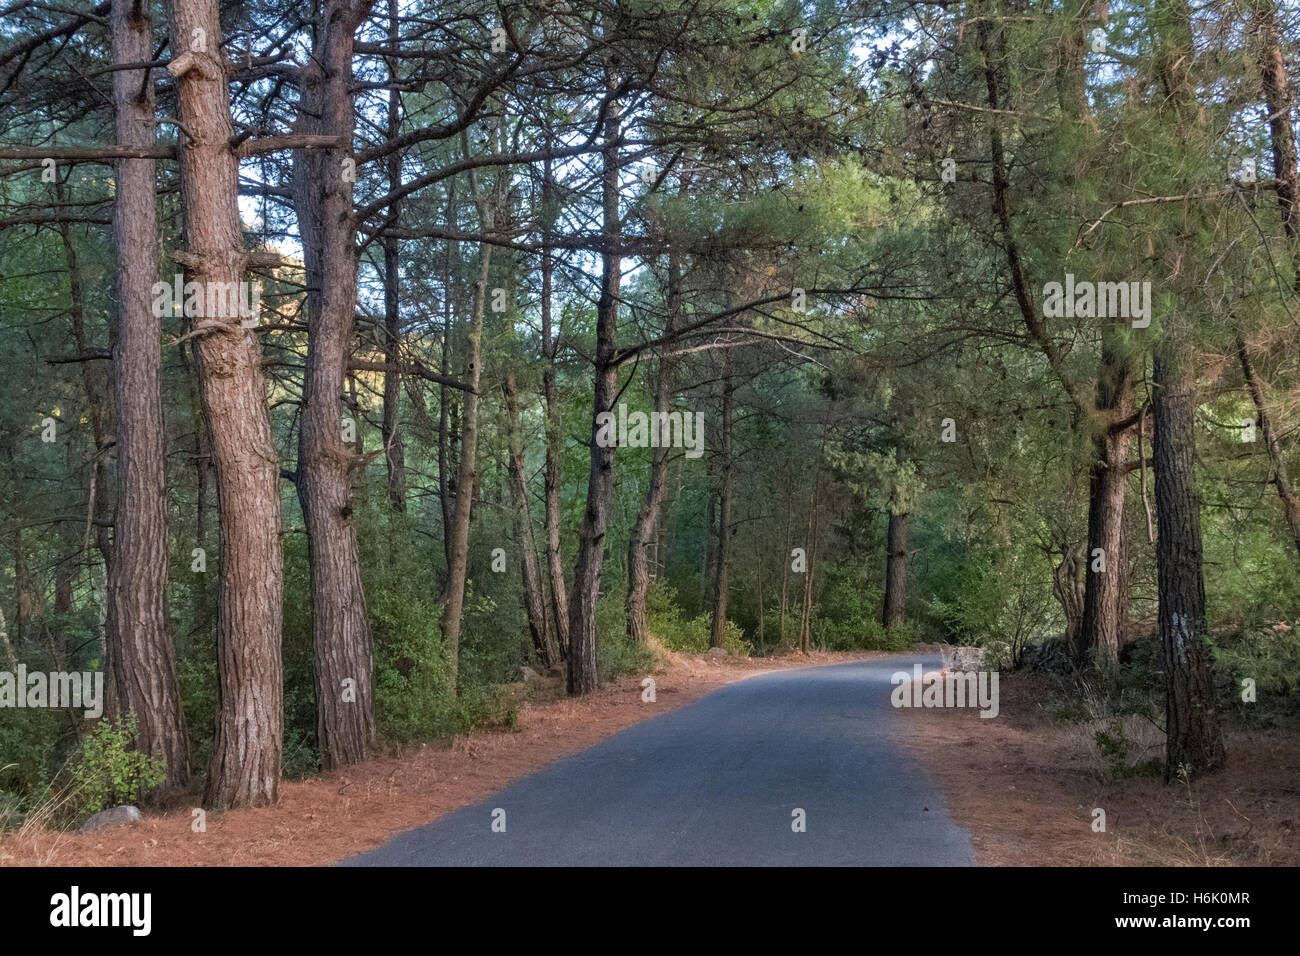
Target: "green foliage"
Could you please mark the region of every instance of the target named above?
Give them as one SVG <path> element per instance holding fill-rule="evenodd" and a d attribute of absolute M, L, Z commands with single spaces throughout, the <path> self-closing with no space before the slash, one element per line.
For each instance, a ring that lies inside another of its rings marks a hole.
<path fill-rule="evenodd" d="M 0 829 L 4 829 L 6 816 L 17 817 L 28 809 L 34 796 L 45 791 L 50 779 L 50 763 L 60 750 L 62 712 L 44 708 L 7 708 L 0 708 Z"/>
<path fill-rule="evenodd" d="M 195 767 L 207 767 L 210 761 L 212 744 L 212 730 L 216 723 L 217 700 L 217 679 L 216 656 L 212 649 L 204 654 L 195 648 L 188 653 L 181 652 L 178 656 L 178 675 L 182 703 L 190 744 L 191 764 Z"/>
<path fill-rule="evenodd" d="M 143 795 L 163 782 L 166 772 L 165 760 L 132 750 L 136 738 L 137 728 L 135 715 L 130 714 L 117 719 L 102 719 L 82 741 L 81 751 L 71 770 L 71 788 L 74 795 L 74 805 L 79 816 L 88 817 L 112 806 L 134 803 Z"/>
<path fill-rule="evenodd" d="M 671 588 L 652 581 L 647 593 L 647 625 L 650 633 L 669 649 L 687 653 L 705 653 L 710 649 L 711 631 L 711 617 L 706 613 L 687 620 L 676 602 L 676 594 Z M 745 639 L 743 629 L 728 619 L 724 631 L 723 648 L 732 656 L 747 656 L 753 652 L 753 646 Z"/>
<path fill-rule="evenodd" d="M 882 593 L 879 588 L 864 581 L 864 568 L 835 565 L 828 568 L 820 602 L 815 611 L 812 628 L 814 643 L 820 648 L 832 651 L 863 650 L 906 650 L 914 641 L 912 629 L 905 627 L 885 628 L 881 620 Z"/>
<path fill-rule="evenodd" d="M 622 594 L 610 592 L 600 597 L 597 604 L 597 673 L 602 682 L 626 675 L 643 675 L 659 669 L 659 661 L 653 650 L 646 645 L 636 643 L 626 634 L 626 617 Z"/>
<path fill-rule="evenodd" d="M 320 760 L 316 745 L 316 695 L 313 665 L 310 583 L 305 532 L 285 537 L 284 554 L 284 585 L 282 647 L 284 699 L 284 774 L 291 779 L 308 776 L 320 770 Z M 215 669 L 211 675 L 215 685 Z"/>
<path fill-rule="evenodd" d="M 1300 688 L 1300 623 L 1277 622 L 1270 625 L 1258 625 L 1217 636 L 1213 646 L 1218 667 L 1228 678 L 1230 699 L 1240 704 L 1243 679 L 1252 679 L 1255 683 L 1256 703 L 1242 706 L 1264 709 L 1271 705 L 1296 706 L 1295 696 Z"/>
<path fill-rule="evenodd" d="M 358 519 L 363 523 L 359 533 L 367 552 L 363 570 L 375 663 L 374 680 L 376 722 L 382 739 L 397 744 L 456 733 L 462 724 L 440 632 L 441 606 L 427 572 L 427 556 L 409 545 L 406 537 L 394 534 L 396 529 L 384 527 L 383 520 L 395 518 L 366 509 Z"/>
<path fill-rule="evenodd" d="M 976 644 L 983 638 L 996 632 L 1002 580 L 997 573 L 997 557 L 992 550 L 953 546 L 937 557 L 938 570 L 933 576 L 934 588 L 928 601 L 928 609 L 937 619 L 948 643 L 965 645 Z"/>
<path fill-rule="evenodd" d="M 1136 777 L 1148 777 L 1157 778 L 1163 775 L 1163 761 L 1157 756 L 1133 763 L 1130 756 L 1134 745 L 1128 738 L 1122 721 L 1114 720 L 1104 729 L 1094 731 L 1094 742 L 1101 761 L 1101 777 L 1106 782 Z"/>
<path fill-rule="evenodd" d="M 966 545 L 954 542 L 941 549 L 925 581 L 928 613 L 936 619 L 946 643 L 989 647 L 1005 662 L 1014 662 L 1027 644 L 1053 635 L 1061 625 L 1060 613 L 1050 589 L 1050 568 L 1037 553 L 1013 544 Z"/>

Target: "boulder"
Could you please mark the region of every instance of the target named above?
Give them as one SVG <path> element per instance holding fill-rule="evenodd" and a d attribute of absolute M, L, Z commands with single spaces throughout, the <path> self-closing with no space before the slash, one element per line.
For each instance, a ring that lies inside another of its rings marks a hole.
<path fill-rule="evenodd" d="M 127 805 L 122 805 L 103 811 L 92 816 L 79 827 L 78 832 L 84 833 L 109 827 L 135 823 L 141 821 L 141 813 L 135 806 Z"/>
<path fill-rule="evenodd" d="M 714 647 L 709 649 L 708 654 L 713 657 L 718 658 L 725 657 L 728 653 L 726 649 Z"/>
<path fill-rule="evenodd" d="M 527 666 L 521 667 L 521 678 L 524 683 L 529 683 L 542 680 L 542 676 L 538 672 Z"/>

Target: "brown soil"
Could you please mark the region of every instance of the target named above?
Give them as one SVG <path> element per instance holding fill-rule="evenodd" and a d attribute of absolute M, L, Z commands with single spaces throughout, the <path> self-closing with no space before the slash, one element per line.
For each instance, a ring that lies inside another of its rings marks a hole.
<path fill-rule="evenodd" d="M 11 836 L 0 841 L 0 865 L 124 866 L 327 865 L 380 845 L 399 832 L 421 826 L 459 808 L 481 801 L 515 780 L 643 720 L 691 702 L 724 685 L 764 671 L 881 657 L 879 652 L 839 654 L 821 653 L 764 659 L 722 658 L 666 653 L 664 666 L 656 675 L 656 703 L 642 703 L 639 678 L 622 678 L 583 699 L 566 699 L 558 677 L 517 686 L 527 697 L 514 730 L 475 732 L 443 746 L 424 745 L 305 781 L 283 783 L 279 804 L 270 808 L 206 814 L 206 832 L 193 832 L 191 807 L 146 817 L 140 823 L 81 835 L 50 830 Z"/>
<path fill-rule="evenodd" d="M 1108 722 L 1066 724 L 1050 720 L 1043 707 L 1053 696 L 1045 679 L 1024 673 L 1001 676 L 999 717 L 981 719 L 975 709 L 902 709 L 894 727 L 898 738 L 910 746 L 943 789 L 953 820 L 970 831 L 980 865 L 1230 865 L 1300 866 L 1300 741 L 1292 728 L 1269 733 L 1230 731 L 1227 737 L 1228 769 L 1192 783 L 1164 784 L 1159 777 L 1128 777 L 1103 783 L 1104 762 L 1095 743 L 1094 732 L 1108 729 Z M 1136 717 L 1124 721 L 1124 737 L 1136 743 L 1128 758 L 1132 765 L 1163 756 L 1163 736 L 1157 727 Z M 1093 832 L 1094 808 L 1105 810 L 1106 832 Z"/>

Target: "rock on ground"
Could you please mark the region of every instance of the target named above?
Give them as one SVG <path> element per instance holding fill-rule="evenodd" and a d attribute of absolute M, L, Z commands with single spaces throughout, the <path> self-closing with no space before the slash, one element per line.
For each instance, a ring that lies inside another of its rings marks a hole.
<path fill-rule="evenodd" d="M 104 810 L 92 816 L 80 826 L 78 832 L 88 832 L 108 827 L 134 823 L 141 820 L 141 813 L 135 806 L 123 805 Z"/>

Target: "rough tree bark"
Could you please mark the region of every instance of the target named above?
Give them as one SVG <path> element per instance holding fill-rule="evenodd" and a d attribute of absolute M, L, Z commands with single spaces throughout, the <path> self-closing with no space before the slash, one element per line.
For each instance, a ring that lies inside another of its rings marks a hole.
<path fill-rule="evenodd" d="M 117 325 L 113 343 L 114 401 L 116 412 L 117 494 L 114 538 L 117 559 L 110 564 L 108 577 L 114 686 L 118 711 L 136 715 L 136 748 L 166 761 L 164 789 L 186 788 L 190 778 L 188 743 L 177 677 L 175 647 L 167 625 L 168 547 L 165 435 L 161 387 L 161 317 L 154 314 L 151 290 L 157 267 L 154 159 L 117 159 L 115 179 L 114 235 L 117 254 Z M 118 145 L 150 147 L 154 142 L 154 90 L 145 70 L 119 70 L 112 75 Z M 113 0 L 111 27 L 114 62 L 121 64 L 151 60 L 153 43 L 150 5 L 142 0 Z"/>
<path fill-rule="evenodd" d="M 373 0 L 326 0 L 316 29 L 312 55 L 302 69 L 297 132 L 337 137 L 338 147 L 295 152 L 293 189 L 307 278 L 308 342 L 299 435 L 299 457 L 296 483 L 306 525 L 312 596 L 313 665 L 316 691 L 318 740 L 325 769 L 353 764 L 366 759 L 375 740 L 373 701 L 373 655 L 355 526 L 352 520 L 352 479 L 357 460 L 342 439 L 343 397 L 354 332 L 358 269 L 352 194 L 355 166 L 350 150 L 355 112 L 349 85 L 355 32 L 373 5 Z"/>
<path fill-rule="evenodd" d="M 194 327 L 204 410 L 210 426 L 221 532 L 218 614 L 218 717 L 205 802 L 217 808 L 267 805 L 277 800 L 282 756 L 282 553 L 280 537 L 279 464 L 271 435 L 258 339 L 237 317 L 201 317 Z M 180 119 L 185 131 L 180 149 L 181 195 L 187 250 L 173 254 L 206 290 L 214 283 L 239 283 L 250 258 L 243 247 L 238 210 L 238 161 L 230 145 L 233 130 L 216 0 L 170 0 L 168 14 L 173 59 L 167 68 L 176 79 Z"/>
<path fill-rule="evenodd" d="M 1219 717 L 1215 710 L 1205 600 L 1199 497 L 1195 481 L 1197 379 L 1189 316 L 1178 311 L 1166 317 L 1154 353 L 1154 429 L 1153 454 L 1158 535 L 1156 543 L 1159 619 L 1166 683 L 1166 746 L 1165 779 L 1211 772 L 1223 766 L 1226 759 Z M 1188 74 L 1195 60 L 1190 12 L 1186 0 L 1165 0 L 1157 66 L 1167 109 L 1186 138 L 1197 128 L 1199 109 Z M 1179 254 L 1176 245 L 1169 255 Z"/>
<path fill-rule="evenodd" d="M 452 540 L 453 508 L 451 470 L 451 427 L 450 414 L 456 393 L 444 385 L 440 385 L 437 455 L 439 498 L 443 534 L 444 566 L 449 572 L 452 562 Z M 444 261 L 444 312 L 443 333 L 440 351 L 440 371 L 443 376 L 450 375 L 458 298 L 459 243 L 448 241 Z M 454 228 L 458 225 L 454 180 L 448 183 L 447 206 L 447 221 Z M 444 578 L 442 588 L 445 594 L 448 580 Z"/>
<path fill-rule="evenodd" d="M 109 434 L 115 432 L 111 376 L 108 368 L 97 362 L 81 362 L 81 377 L 87 400 L 87 416 L 90 421 L 94 454 L 89 476 L 89 518 L 95 522 L 94 533 L 97 548 L 103 560 L 102 656 L 105 685 L 104 713 L 111 716 L 118 715 L 114 659 L 117 653 L 116 640 L 109 637 L 117 632 L 108 582 L 112 579 L 114 555 L 111 531 L 113 497 L 109 492 L 108 448 L 116 441 Z M 58 226 L 69 279 L 69 310 L 74 344 L 79 354 L 88 354 L 91 348 L 85 321 L 85 301 L 78 260 L 68 224 L 64 222 Z M 63 202 L 62 184 L 56 180 L 56 201 Z M 87 537 L 83 535 L 81 548 Z"/>
<path fill-rule="evenodd" d="M 1066 631 L 1065 636 L 1067 648 L 1076 648 L 1078 637 L 1082 624 L 1084 584 L 1080 578 L 1080 568 L 1081 562 L 1075 548 L 1067 541 L 1062 543 L 1060 551 L 1061 559 L 1053 570 L 1053 593 L 1060 604 L 1066 620 Z"/>
<path fill-rule="evenodd" d="M 617 391 L 616 338 L 621 272 L 619 192 L 619 149 L 620 125 L 617 105 L 612 96 L 608 98 L 602 176 L 602 202 L 603 210 L 600 290 L 597 308 L 593 409 L 590 425 L 590 458 L 588 486 L 569 605 L 567 691 L 571 696 L 594 692 L 598 687 L 596 664 L 596 606 L 599 595 L 605 542 L 613 482 L 614 444 L 604 447 L 597 441 L 597 415 L 612 410 Z"/>
<path fill-rule="evenodd" d="M 1153 448 L 1158 534 L 1156 545 L 1158 571 L 1159 619 L 1167 687 L 1165 780 L 1171 780 L 1185 766 L 1193 773 L 1210 772 L 1224 765 L 1224 745 L 1214 704 L 1203 578 L 1199 496 L 1195 486 L 1195 377 L 1178 341 L 1159 347 L 1153 368 L 1156 393 Z"/>
<path fill-rule="evenodd" d="M 1118 655 L 1124 641 L 1128 602 L 1128 552 L 1124 519 L 1127 490 L 1128 458 L 1132 437 L 1132 428 L 1115 425 L 1131 416 L 1133 403 L 1133 381 L 1131 361 L 1119 351 L 1124 347 L 1113 342 L 1116 331 L 1109 328 L 1103 331 L 1103 351 L 1095 403 L 1100 421 L 1094 423 L 1093 456 L 1089 474 L 1089 509 L 1083 616 L 1074 650 L 1080 662 L 1090 657 L 1102 672 L 1112 673 L 1118 665 Z M 1097 550 L 1104 556 L 1104 565 L 1096 559 Z"/>

